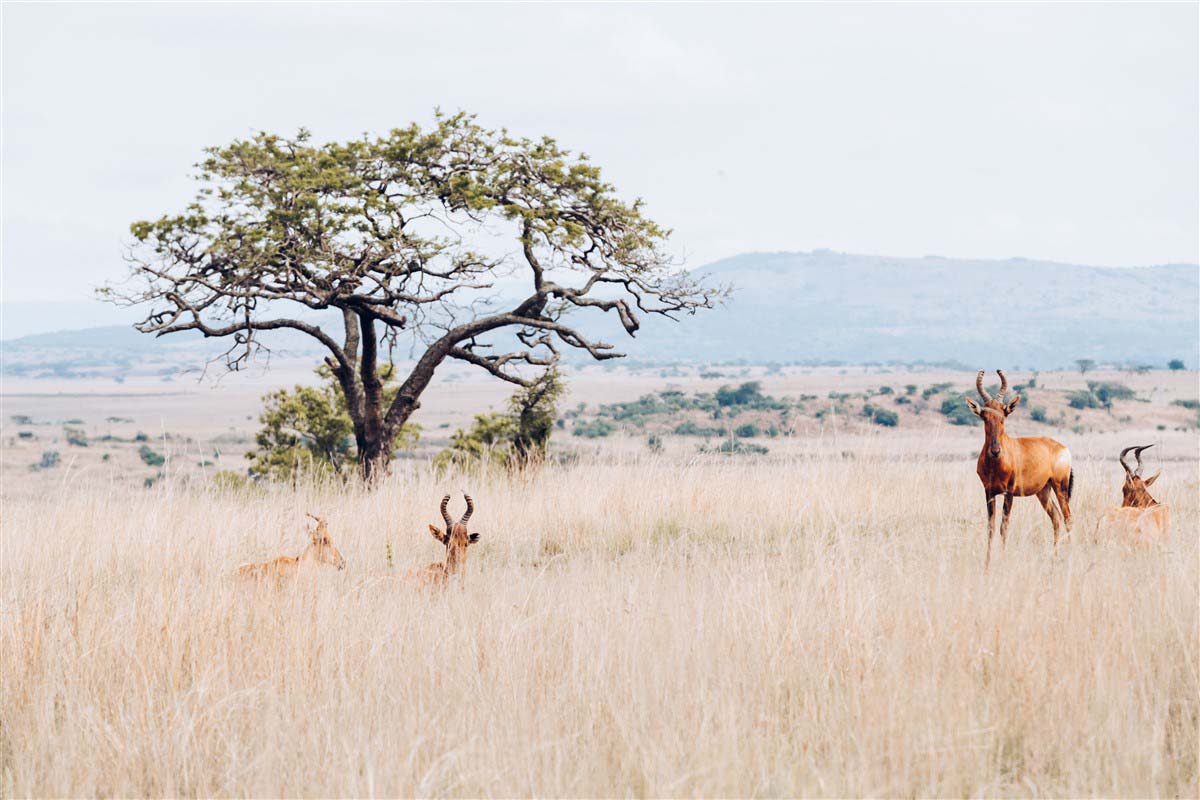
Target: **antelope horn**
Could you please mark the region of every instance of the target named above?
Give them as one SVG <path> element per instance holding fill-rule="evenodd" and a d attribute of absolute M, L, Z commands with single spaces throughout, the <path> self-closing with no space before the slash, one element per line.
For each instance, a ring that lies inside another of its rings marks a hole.
<path fill-rule="evenodd" d="M 447 509 L 452 495 L 446 494 L 442 500 L 440 506 L 440 511 L 446 526 L 446 532 L 448 535 L 453 524 Z"/>
<path fill-rule="evenodd" d="M 985 371 L 981 369 L 977 374 L 976 383 L 977 390 L 985 403 L 990 402 L 991 398 L 983 388 L 983 378 Z"/>
<path fill-rule="evenodd" d="M 464 493 L 464 497 L 466 502 L 466 511 L 461 519 L 459 524 L 465 525 L 467 523 L 473 512 L 473 503 L 470 495 Z"/>
<path fill-rule="evenodd" d="M 1140 476 L 1140 471 L 1142 467 L 1142 462 L 1141 455 L 1142 451 L 1154 446 L 1153 444 L 1149 445 L 1137 447 L 1134 452 L 1137 464 L 1136 474 Z"/>
<path fill-rule="evenodd" d="M 1009 386 L 1007 378 L 1002 370 L 997 370 L 997 374 L 1000 376 L 1001 384 L 999 391 L 998 400 L 1003 401 L 1005 396 L 1008 391 Z"/>
<path fill-rule="evenodd" d="M 1131 476 L 1134 474 L 1127 463 L 1124 460 L 1127 454 L 1132 450 L 1136 449 L 1135 445 L 1124 449 L 1120 452 L 1119 461 L 1127 474 Z"/>
<path fill-rule="evenodd" d="M 315 515 L 310 512 L 306 512 L 306 516 L 310 518 L 319 523 L 324 519 Z"/>

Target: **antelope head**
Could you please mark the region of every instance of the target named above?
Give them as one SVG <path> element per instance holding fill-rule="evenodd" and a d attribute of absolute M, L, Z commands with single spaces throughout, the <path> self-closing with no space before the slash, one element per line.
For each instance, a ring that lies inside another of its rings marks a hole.
<path fill-rule="evenodd" d="M 429 525 L 430 534 L 447 548 L 446 565 L 451 570 L 465 563 L 468 545 L 478 542 L 480 533 L 469 533 L 467 524 L 473 512 L 473 502 L 470 496 L 464 493 L 466 511 L 458 522 L 453 522 L 447 510 L 451 497 L 448 493 L 441 502 L 440 508 L 445 526 L 444 530 L 434 525 Z"/>
<path fill-rule="evenodd" d="M 332 542 L 329 532 L 327 521 L 324 517 L 319 517 L 308 512 L 307 516 L 316 521 L 317 525 L 311 532 L 311 541 L 301 556 L 300 561 L 311 561 L 336 567 L 339 570 L 345 569 L 346 565 L 345 559 Z"/>
<path fill-rule="evenodd" d="M 987 454 L 993 458 L 999 458 L 1001 451 L 1001 442 L 1004 437 L 1004 421 L 1016 408 L 1020 401 L 1019 393 L 1006 401 L 1005 396 L 1008 391 L 1008 381 L 1002 370 L 997 370 L 1001 383 L 998 393 L 994 398 L 985 391 L 983 384 L 984 370 L 979 370 L 976 380 L 976 388 L 983 402 L 979 403 L 970 398 L 965 398 L 970 410 L 982 419 L 985 427 L 985 445 Z"/>
<path fill-rule="evenodd" d="M 1142 467 L 1141 452 L 1155 445 L 1128 447 L 1121 451 L 1119 460 L 1125 472 L 1125 478 L 1122 490 L 1123 498 L 1122 507 L 1129 507 L 1142 508 L 1157 505 L 1157 501 L 1149 494 L 1148 487 L 1154 483 L 1162 472 L 1157 473 L 1148 479 L 1143 479 L 1140 474 Z M 1134 452 L 1136 463 L 1136 468 L 1131 469 L 1125 459 L 1130 450 Z"/>

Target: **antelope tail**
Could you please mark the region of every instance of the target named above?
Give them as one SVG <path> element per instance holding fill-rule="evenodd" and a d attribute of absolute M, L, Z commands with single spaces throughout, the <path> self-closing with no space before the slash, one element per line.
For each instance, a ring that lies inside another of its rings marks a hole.
<path fill-rule="evenodd" d="M 1066 492 L 1067 499 L 1069 500 L 1072 498 L 1073 490 L 1075 483 L 1075 477 L 1073 469 L 1070 470 L 1068 484 Z"/>

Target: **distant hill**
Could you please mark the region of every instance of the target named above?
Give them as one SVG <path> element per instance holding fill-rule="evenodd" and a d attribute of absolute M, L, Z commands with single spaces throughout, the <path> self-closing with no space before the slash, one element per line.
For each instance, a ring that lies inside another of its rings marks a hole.
<path fill-rule="evenodd" d="M 985 261 L 930 257 L 909 259 L 818 251 L 810 253 L 760 253 L 728 258 L 697 270 L 714 282 L 734 285 L 735 292 L 723 310 L 698 314 L 676 325 L 652 323 L 628 352 L 642 359 L 700 361 L 746 361 L 957 362 L 971 367 L 1001 365 L 1046 369 L 1071 366 L 1074 359 L 1089 358 L 1101 363 L 1144 363 L 1162 367 L 1170 358 L 1181 358 L 1193 369 L 1200 358 L 1200 265 L 1186 264 L 1133 268 L 1101 268 L 1017 259 Z"/>
<path fill-rule="evenodd" d="M 831 362 L 862 363 L 912 362 L 1049 369 L 1070 367 L 1076 359 L 1089 358 L 1101 363 L 1162 365 L 1176 357 L 1194 369 L 1200 361 L 1200 265 L 1186 264 L 1131 268 L 1101 268 L 1017 259 L 990 261 L 939 258 L 896 258 L 817 251 L 809 253 L 762 253 L 737 256 L 697 269 L 712 282 L 736 287 L 726 306 L 672 323 L 649 319 L 635 341 L 627 339 L 613 320 L 579 318 L 583 328 L 640 361 L 696 363 L 747 362 Z M 197 367 L 223 347 L 193 334 L 178 334 L 156 340 L 122 325 L 28 336 L 3 342 L 3 371 L 9 374 L 83 375 L 107 368 L 163 372 L 182 367 Z M 277 354 L 318 357 L 322 347 L 301 333 L 274 332 L 262 338 Z"/>

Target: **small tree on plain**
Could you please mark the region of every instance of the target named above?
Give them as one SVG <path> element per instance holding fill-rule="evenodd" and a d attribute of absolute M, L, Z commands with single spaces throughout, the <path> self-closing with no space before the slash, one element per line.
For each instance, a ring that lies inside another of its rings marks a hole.
<path fill-rule="evenodd" d="M 393 440 L 415 410 L 439 367 L 453 358 L 525 387 L 533 380 L 521 367 L 538 371 L 554 365 L 564 344 L 600 361 L 620 357 L 611 344 L 594 339 L 572 321 L 582 311 L 610 316 L 632 337 L 649 314 L 673 318 L 712 306 L 722 292 L 702 286 L 675 265 L 664 249 L 668 231 L 643 215 L 641 201 L 623 202 L 586 156 L 575 156 L 548 138 L 529 140 L 479 126 L 471 115 L 440 115 L 428 131 L 412 124 L 381 137 L 316 145 L 305 130 L 290 138 L 263 133 L 210 150 L 198 167 L 199 192 L 183 213 L 133 223 L 129 281 L 99 290 L 111 302 L 149 307 L 137 330 L 159 336 L 188 330 L 231 341 L 223 363 L 235 371 L 260 351 L 264 332 L 285 329 L 309 335 L 330 352 L 325 361 L 346 396 L 360 470 L 367 479 L 387 469 Z M 417 357 L 390 404 L 383 401 L 380 365 L 403 342 Z M 506 240 L 510 252 L 498 255 L 481 251 L 473 242 Z M 336 314 L 334 326 L 313 316 L 319 312 Z M 499 292 L 498 278 L 510 279 Z"/>
<path fill-rule="evenodd" d="M 1091 359 L 1077 359 L 1075 363 L 1080 373 L 1085 374 L 1095 368 L 1095 361 Z"/>
<path fill-rule="evenodd" d="M 1168 362 L 1169 369 L 1173 371 L 1179 371 L 1185 369 L 1185 365 L 1183 361 L 1179 359 L 1174 359 Z"/>

